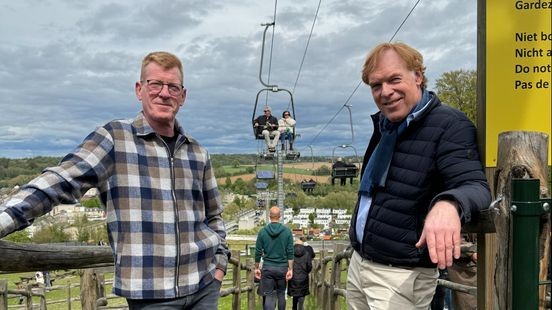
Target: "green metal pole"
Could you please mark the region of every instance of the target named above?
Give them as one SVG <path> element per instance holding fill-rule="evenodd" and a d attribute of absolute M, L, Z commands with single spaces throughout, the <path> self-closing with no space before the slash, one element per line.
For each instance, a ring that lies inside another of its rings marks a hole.
<path fill-rule="evenodd" d="M 539 293 L 538 294 L 539 276 L 539 233 L 540 217 L 543 212 L 542 204 L 539 199 L 539 179 L 512 179 L 512 200 L 511 213 L 513 237 L 512 270 L 512 305 L 511 309 L 538 309 Z"/>

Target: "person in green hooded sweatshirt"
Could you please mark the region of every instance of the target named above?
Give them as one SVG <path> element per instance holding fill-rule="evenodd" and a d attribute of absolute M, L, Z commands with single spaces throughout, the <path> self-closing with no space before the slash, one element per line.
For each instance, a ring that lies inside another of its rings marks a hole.
<path fill-rule="evenodd" d="M 275 310 L 276 298 L 278 301 L 278 310 L 284 310 L 286 306 L 285 294 L 287 282 L 293 277 L 293 268 L 294 250 L 293 237 L 290 229 L 279 222 L 281 215 L 280 209 L 274 205 L 270 210 L 270 223 L 263 228 L 259 233 L 256 241 L 255 264 L 255 277 L 260 280 L 260 293 L 263 297 L 263 310 Z M 258 268 L 262 257 L 263 259 L 262 271 Z"/>

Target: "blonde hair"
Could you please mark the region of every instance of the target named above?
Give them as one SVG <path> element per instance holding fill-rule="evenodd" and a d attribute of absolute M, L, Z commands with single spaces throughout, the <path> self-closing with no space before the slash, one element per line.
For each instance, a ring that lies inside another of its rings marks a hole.
<path fill-rule="evenodd" d="M 146 67 L 151 63 L 155 63 L 161 67 L 166 70 L 170 69 L 175 68 L 179 69 L 180 73 L 181 82 L 183 83 L 183 69 L 182 62 L 174 55 L 170 53 L 162 51 L 155 51 L 157 52 L 152 52 L 145 56 L 142 62 L 141 69 L 141 74 L 140 79 L 143 80 L 146 74 Z"/>
<path fill-rule="evenodd" d="M 420 72 L 423 78 L 421 85 L 422 89 L 426 88 L 427 80 L 425 73 L 426 68 L 423 64 L 423 57 L 420 52 L 408 45 L 407 44 L 398 42 L 399 43 L 381 43 L 371 50 L 367 57 L 362 70 L 362 78 L 363 82 L 369 85 L 369 76 L 374 70 L 381 55 L 386 51 L 390 49 L 395 51 L 405 62 L 408 70 Z"/>

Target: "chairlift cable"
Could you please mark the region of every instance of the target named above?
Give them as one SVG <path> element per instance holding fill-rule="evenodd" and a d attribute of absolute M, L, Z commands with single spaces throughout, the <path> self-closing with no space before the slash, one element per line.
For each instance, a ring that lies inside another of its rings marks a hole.
<path fill-rule="evenodd" d="M 270 51 L 269 61 L 268 72 L 267 83 L 270 84 L 271 69 L 272 61 L 273 50 L 275 33 L 275 27 L 277 8 L 277 4 L 278 0 L 275 0 L 273 19 L 272 25 L 273 24 Z M 265 106 L 268 106 L 268 98 L 269 94 L 267 91 L 265 98 Z"/>
<path fill-rule="evenodd" d="M 345 106 L 346 105 L 342 105 L 341 107 L 335 114 L 323 127 L 314 138 L 310 141 L 309 145 L 312 145 L 315 140 L 316 142 L 316 140 L 325 129 L 337 116 Z"/>
<path fill-rule="evenodd" d="M 344 108 L 348 107 L 348 104 L 349 102 L 360 86 L 362 82 L 359 82 L 356 86 L 353 91 L 342 106 L 341 107 L 336 113 L 324 126 L 318 133 L 310 142 L 309 145 L 312 145 L 321 134 L 330 124 Z"/>
<path fill-rule="evenodd" d="M 304 62 L 306 57 L 310 42 L 316 22 L 319 11 L 320 6 L 322 0 L 320 0 L 317 7 L 310 31 L 305 48 L 299 68 L 295 82 L 291 91 L 293 95 L 295 90 L 298 83 Z M 289 109 L 291 103 L 288 103 L 287 111 Z"/>
<path fill-rule="evenodd" d="M 317 134 L 310 142 L 309 144 L 313 144 L 316 140 L 321 134 L 337 116 L 343 109 L 348 103 L 357 91 L 361 84 L 362 84 L 362 80 L 360 80 L 357 85 L 349 96 L 345 102 L 338 111 L 326 124 Z M 403 20 L 389 40 L 390 43 L 402 28 L 402 27 L 406 22 L 411 15 L 415 8 L 417 7 L 421 0 L 417 0 L 416 2 Z"/>
<path fill-rule="evenodd" d="M 404 24 L 410 16 L 411 14 L 417 6 L 421 0 L 418 0 L 414 5 L 397 29 L 393 35 L 390 39 L 389 42 L 391 42 L 400 30 Z"/>

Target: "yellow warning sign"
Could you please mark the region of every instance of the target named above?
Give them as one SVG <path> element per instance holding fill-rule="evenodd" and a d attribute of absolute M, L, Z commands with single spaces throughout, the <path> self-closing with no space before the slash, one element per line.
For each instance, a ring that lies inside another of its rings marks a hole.
<path fill-rule="evenodd" d="M 507 131 L 537 131 L 547 133 L 549 137 L 548 165 L 551 165 L 552 141 L 552 34 L 552 1 L 519 1 L 487 0 L 486 35 L 486 167 L 496 167 L 499 133 Z"/>

